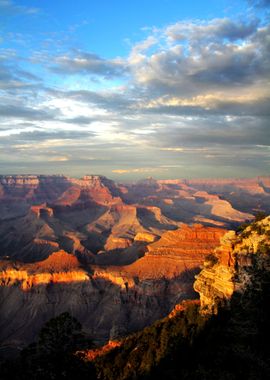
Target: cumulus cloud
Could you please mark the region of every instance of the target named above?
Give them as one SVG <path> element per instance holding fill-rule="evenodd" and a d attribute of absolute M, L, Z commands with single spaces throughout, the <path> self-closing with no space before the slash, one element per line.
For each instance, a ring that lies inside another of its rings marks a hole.
<path fill-rule="evenodd" d="M 207 23 L 195 22 L 180 22 L 168 27 L 166 30 L 166 35 L 173 41 L 183 41 L 189 39 L 189 40 L 198 41 L 206 40 L 209 41 L 214 42 L 226 39 L 233 42 L 234 41 L 247 38 L 255 32 L 258 26 L 258 20 L 253 20 L 249 22 L 241 21 L 234 21 L 226 18 L 224 19 L 214 19 Z"/>
<path fill-rule="evenodd" d="M 59 56 L 55 58 L 55 65 L 50 69 L 59 74 L 92 74 L 105 77 L 106 78 L 111 78 L 123 75 L 127 69 L 124 63 L 120 58 L 116 58 L 111 60 L 106 60 L 95 54 L 91 53 L 81 52 L 76 51 L 72 54 Z"/>
<path fill-rule="evenodd" d="M 131 65 L 138 84 L 151 90 L 152 95 L 165 95 L 192 96 L 201 92 L 221 90 L 228 88 L 237 88 L 253 84 L 269 74 L 269 52 L 266 48 L 267 42 L 265 38 L 269 33 L 269 27 L 259 27 L 257 21 L 246 23 L 233 23 L 226 19 L 219 19 L 209 23 L 201 22 L 177 23 L 161 32 L 161 37 L 166 40 L 161 47 L 157 45 L 155 51 L 148 55 L 140 53 L 139 64 L 131 56 Z"/>
<path fill-rule="evenodd" d="M 0 160 L 13 161 L 15 166 L 22 162 L 33 167 L 35 159 L 43 169 L 47 161 L 55 168 L 70 167 L 75 173 L 87 171 L 90 161 L 91 171 L 111 175 L 142 176 L 149 172 L 161 177 L 168 173 L 168 177 L 183 174 L 197 175 L 212 170 L 215 165 L 228 173 L 233 167 L 260 170 L 262 174 L 268 170 L 270 138 L 269 122 L 270 110 L 270 58 L 269 25 L 257 19 L 235 20 L 226 18 L 207 21 L 195 20 L 180 22 L 150 32 L 145 39 L 135 44 L 126 58 L 106 59 L 92 53 L 77 50 L 57 52 L 50 51 L 47 58 L 37 62 L 34 71 L 31 60 L 22 62 L 20 57 L 12 52 L 6 52 L 0 63 Z M 87 74 L 90 79 L 85 86 Z M 44 64 L 46 60 L 53 63 Z"/>

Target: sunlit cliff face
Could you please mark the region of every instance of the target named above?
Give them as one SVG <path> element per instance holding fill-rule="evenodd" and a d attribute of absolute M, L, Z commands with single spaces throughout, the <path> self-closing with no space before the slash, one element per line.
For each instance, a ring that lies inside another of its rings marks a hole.
<path fill-rule="evenodd" d="M 84 281 L 88 281 L 89 279 L 88 275 L 83 272 L 74 272 L 76 271 L 69 272 L 47 273 L 42 273 L 31 275 L 29 275 L 26 271 L 8 270 L 0 273 L 0 281 L 2 286 L 11 286 L 19 283 L 22 290 L 26 291 L 34 287 L 39 285 L 43 285 L 59 283 L 68 283 Z"/>
<path fill-rule="evenodd" d="M 106 270 L 101 268 L 95 267 L 92 279 L 101 278 L 107 280 L 123 289 L 135 286 L 134 278 L 142 279 L 158 279 L 163 277 L 170 278 L 176 277 L 183 271 L 194 268 L 201 264 L 205 255 L 213 251 L 226 231 L 220 228 L 206 227 L 197 224 L 192 227 L 183 224 L 181 228 L 175 231 L 169 231 L 165 233 L 159 241 L 150 243 L 147 247 L 146 256 L 128 266 L 116 267 L 112 267 Z M 88 273 L 83 269 L 77 257 L 62 250 L 52 253 L 46 260 L 31 264 L 26 264 L 17 269 L 10 267 L 5 268 L 0 274 L 1 286 L 11 286 L 19 283 L 21 289 L 26 291 L 36 286 L 43 285 L 61 283 L 70 283 L 90 280 Z M 138 240 L 143 239 L 147 239 L 151 241 L 154 238 L 149 234 L 138 234 Z"/>
<path fill-rule="evenodd" d="M 0 273 L 0 282 L 2 286 L 10 286 L 18 284 L 22 290 L 26 291 L 36 286 L 58 283 L 68 283 L 84 281 L 88 281 L 89 277 L 84 270 L 80 269 L 80 265 L 76 257 L 68 254 L 62 250 L 52 254 L 49 258 L 41 262 L 34 264 L 29 264 L 25 266 L 25 269 L 16 269 L 8 268 Z"/>
<path fill-rule="evenodd" d="M 214 248 L 219 245 L 219 239 L 227 230 L 214 227 L 205 227 L 200 225 L 192 226 L 181 224 L 181 228 L 163 233 L 160 241 L 156 235 L 139 235 L 138 239 L 154 238 L 155 242 L 149 243 L 145 246 L 146 254 L 128 265 L 99 265 L 92 263 L 80 262 L 76 255 L 63 250 L 51 253 L 47 259 L 33 263 L 16 262 L 6 258 L 1 261 L 0 286 L 1 297 L 6 300 L 1 307 L 1 321 L 5 326 L 5 331 L 0 332 L 0 338 L 9 344 L 14 339 L 18 339 L 21 344 L 30 343 L 36 336 L 44 321 L 66 310 L 76 317 L 88 329 L 95 339 L 105 342 L 122 334 L 127 334 L 133 331 L 141 329 L 168 314 L 176 304 L 187 298 L 193 298 L 197 295 L 193 290 L 194 273 L 198 273 L 206 255 L 213 252 Z M 106 253 L 107 256 L 114 256 L 114 253 Z M 18 330 L 21 334 L 18 338 Z"/>
<path fill-rule="evenodd" d="M 242 292 L 246 287 L 251 285 L 253 281 L 253 276 L 258 272 L 259 277 L 261 272 L 270 270 L 270 262 L 269 258 L 270 248 L 270 216 L 256 222 L 254 222 L 245 228 L 241 234 L 237 235 L 234 231 L 230 231 L 221 238 L 221 245 L 215 250 L 215 254 L 205 260 L 203 269 L 197 277 L 193 287 L 200 295 L 202 311 L 206 313 L 217 313 L 220 304 L 229 305 L 230 299 L 234 292 Z"/>

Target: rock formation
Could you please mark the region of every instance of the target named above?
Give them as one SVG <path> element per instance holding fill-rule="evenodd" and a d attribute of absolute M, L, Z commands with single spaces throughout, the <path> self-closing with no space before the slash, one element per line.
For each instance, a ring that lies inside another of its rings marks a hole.
<path fill-rule="evenodd" d="M 260 221 L 254 222 L 244 229 L 241 234 L 237 234 L 233 231 L 230 231 L 221 238 L 221 246 L 215 250 L 215 254 L 207 257 L 204 264 L 204 268 L 196 278 L 194 288 L 200 295 L 202 311 L 208 313 L 217 313 L 218 309 L 220 305 L 229 305 L 231 296 L 234 292 L 241 293 L 250 286 L 254 286 L 254 279 L 260 270 L 270 270 L 270 217 L 268 216 Z"/>
<path fill-rule="evenodd" d="M 103 176 L 91 175 L 78 179 L 61 176 L 11 175 L 13 176 L 0 176 L 0 256 L 9 256 L 13 259 L 29 262 L 43 260 L 52 253 L 60 249 L 76 254 L 85 261 L 100 264 L 128 264 L 140 257 L 148 243 L 157 239 L 166 231 L 178 229 L 182 223 L 201 223 L 205 225 L 227 228 L 253 218 L 250 208 L 254 214 L 259 208 L 268 212 L 270 202 L 269 177 L 241 180 L 175 180 L 157 181 L 152 178 L 133 184 L 119 185 Z M 109 257 L 108 252 L 117 253 Z"/>
<path fill-rule="evenodd" d="M 194 298 L 195 294 L 192 288 L 194 274 L 198 273 L 206 255 L 211 253 L 219 243 L 219 239 L 225 234 L 226 230 L 198 225 L 191 227 L 183 224 L 179 230 L 165 232 L 160 240 L 146 245 L 147 254 L 130 265 L 122 266 L 102 266 L 82 264 L 75 255 L 61 250 L 53 253 L 45 260 L 33 263 L 23 263 L 6 260 L 1 261 L 0 285 L 1 301 L 0 325 L 5 326 L 0 335 L 1 340 L 6 344 L 20 347 L 32 340 L 45 320 L 55 316 L 66 310 L 70 312 L 80 320 L 85 328 L 96 341 L 101 342 L 138 330 L 168 314 L 173 307 L 182 300 L 188 298 Z"/>
<path fill-rule="evenodd" d="M 86 176 L 81 179 L 74 179 L 62 176 L 0 176 L 0 300 L 0 338 L 3 343 L 15 347 L 21 347 L 34 339 L 42 324 L 47 320 L 67 310 L 79 319 L 88 333 L 98 342 L 103 342 L 139 329 L 166 315 L 183 299 L 196 297 L 192 287 L 193 280 L 208 255 L 212 255 L 222 238 L 222 247 L 206 260 L 204 271 L 197 278 L 195 289 L 201 293 L 202 306 L 213 311 L 216 307 L 216 298 L 226 301 L 237 287 L 236 276 L 248 279 L 248 274 L 238 271 L 239 265 L 249 266 L 251 252 L 247 255 L 240 254 L 252 242 L 253 252 L 261 251 L 263 242 L 257 232 L 246 230 L 240 242 L 239 236 L 231 232 L 224 236 L 228 228 L 254 217 L 249 211 L 245 199 L 252 205 L 252 213 L 260 207 L 269 207 L 269 179 L 263 178 L 239 182 L 207 182 L 178 180 L 157 181 L 151 178 L 136 184 L 118 185 L 102 176 Z M 253 225 L 268 232 L 267 226 Z M 238 189 L 244 196 L 237 196 Z M 214 261 L 217 255 L 219 264 Z"/>

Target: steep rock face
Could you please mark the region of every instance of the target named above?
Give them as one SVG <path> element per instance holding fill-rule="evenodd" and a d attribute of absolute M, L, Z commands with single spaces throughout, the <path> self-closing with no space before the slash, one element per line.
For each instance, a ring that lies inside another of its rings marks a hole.
<path fill-rule="evenodd" d="M 215 246 L 219 245 L 219 237 L 225 234 L 225 230 L 199 226 L 190 227 L 183 225 L 179 231 L 165 232 L 159 248 L 155 243 L 148 245 L 148 254 L 130 265 L 122 266 L 111 266 L 107 267 L 82 265 L 75 255 L 60 251 L 54 253 L 44 260 L 39 262 L 26 264 L 20 263 L 13 263 L 7 260 L 1 263 L 2 271 L 0 275 L 0 326 L 6 326 L 1 330 L 0 337 L 4 344 L 21 346 L 33 340 L 44 321 L 59 314 L 64 311 L 68 311 L 79 319 L 85 328 L 96 341 L 101 342 L 141 329 L 169 313 L 176 304 L 187 298 L 194 298 L 195 294 L 192 288 L 193 279 L 204 259 L 205 255 L 212 252 Z M 208 243 L 210 248 L 206 251 Z M 180 252 L 178 246 L 182 246 Z"/>
<path fill-rule="evenodd" d="M 223 219 L 230 220 L 234 222 L 243 222 L 246 220 L 250 220 L 254 217 L 249 213 L 244 213 L 233 208 L 231 204 L 228 201 L 220 199 L 220 197 L 216 195 L 210 194 L 204 191 L 199 191 L 194 194 L 195 199 L 203 201 L 203 207 L 210 207 L 212 216 L 217 217 Z"/>
<path fill-rule="evenodd" d="M 201 254 L 208 253 L 219 244 L 220 239 L 226 231 L 225 229 L 210 227 L 206 227 L 200 224 L 194 224 L 193 226 L 189 226 L 185 224 L 182 224 L 181 228 L 173 231 L 169 231 L 163 234 L 160 240 L 148 246 L 148 254 L 174 255 L 187 254 L 189 253 L 194 254 L 199 253 Z"/>
<path fill-rule="evenodd" d="M 40 205 L 31 206 L 30 210 L 38 217 L 36 218 L 40 218 L 40 216 L 54 217 L 53 209 L 46 206 L 46 204 L 42 204 Z"/>
<path fill-rule="evenodd" d="M 23 216 L 15 218 L 11 218 L 0 223 L 0 236 L 1 256 L 9 256 L 10 258 L 28 262 L 42 260 L 47 257 L 53 252 L 59 250 L 59 243 L 57 240 L 56 233 L 48 221 L 52 216 L 52 213 L 50 209 L 43 206 L 35 207 L 35 206 Z"/>
<path fill-rule="evenodd" d="M 45 202 L 55 200 L 69 186 L 67 177 L 54 175 L 50 176 L 22 175 L 13 175 L 11 176 L 0 176 L 0 182 L 2 189 L 2 199 L 10 199 L 27 201 L 38 202 Z"/>
<path fill-rule="evenodd" d="M 74 271 L 49 273 L 49 272 L 30 274 L 22 268 L 21 270 L 6 270 L 1 279 L 0 294 L 0 334 L 1 344 L 5 346 L 21 348 L 35 339 L 44 322 L 56 316 L 65 311 L 69 312 L 73 315 L 82 323 L 84 328 L 96 342 L 103 343 L 118 336 L 122 336 L 142 328 L 167 314 L 171 310 L 175 303 L 186 297 L 185 284 L 174 281 L 168 283 L 165 279 L 142 281 L 117 275 L 97 271 L 92 277 L 83 272 Z"/>
<path fill-rule="evenodd" d="M 120 275 L 126 278 L 137 278 L 138 280 L 169 279 L 177 278 L 178 276 L 187 277 L 187 279 L 193 278 L 194 272 L 202 265 L 206 255 L 213 253 L 215 248 L 220 244 L 220 238 L 228 231 L 220 228 L 207 227 L 197 224 L 190 226 L 182 224 L 181 228 L 173 231 L 165 232 L 160 239 L 153 243 L 147 245 L 145 255 L 130 265 L 124 266 L 111 266 L 107 269 L 103 269 L 103 273 L 109 273 L 116 276 Z"/>
<path fill-rule="evenodd" d="M 32 264 L 24 265 L 21 269 L 17 268 L 13 268 L 6 263 L 6 267 L 0 274 L 0 282 L 1 286 L 8 286 L 19 285 L 23 291 L 27 291 L 34 287 L 39 285 L 59 283 L 70 283 L 90 280 L 86 272 L 82 269 L 78 260 L 75 256 L 67 254 L 65 251 L 61 250 L 52 254 L 47 259 L 36 264 Z"/>
<path fill-rule="evenodd" d="M 253 283 L 254 287 L 254 279 L 257 272 L 261 270 L 270 270 L 270 216 L 260 221 L 254 222 L 238 235 L 233 231 L 228 232 L 221 240 L 221 246 L 215 250 L 215 255 L 208 256 L 204 264 L 204 268 L 197 277 L 193 287 L 200 295 L 202 310 L 207 313 L 217 313 L 220 304 L 229 305 L 230 298 L 234 292 L 241 292 Z"/>
<path fill-rule="evenodd" d="M 63 176 L 51 175 L 52 176 L 34 175 L 13 175 L 11 176 L 0 176 L 0 183 L 1 189 L 0 194 L 2 198 L 11 199 L 9 198 L 28 200 L 28 202 L 59 202 L 72 203 L 75 193 L 85 198 L 90 198 L 100 202 L 108 204 L 113 201 L 115 197 L 119 200 L 119 196 L 121 192 L 115 183 L 102 176 L 85 176 L 81 179 L 75 179 Z"/>

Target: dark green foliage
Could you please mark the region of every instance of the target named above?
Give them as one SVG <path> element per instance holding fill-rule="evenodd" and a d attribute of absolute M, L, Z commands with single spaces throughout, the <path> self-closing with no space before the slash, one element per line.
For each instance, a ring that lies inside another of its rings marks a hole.
<path fill-rule="evenodd" d="M 45 355 L 57 355 L 60 353 L 72 352 L 77 345 L 78 347 L 77 341 L 80 341 L 81 331 L 82 328 L 80 323 L 66 312 L 47 322 L 40 332 L 37 346 L 40 352 Z"/>
<path fill-rule="evenodd" d="M 210 254 L 205 257 L 205 261 L 211 265 L 212 266 L 216 264 L 218 262 L 218 258 L 212 253 L 213 254 Z"/>
<path fill-rule="evenodd" d="M 261 254 L 266 255 L 270 255 L 270 245 L 266 244 L 262 242 L 260 244 L 259 242 L 258 248 L 258 252 Z"/>
<path fill-rule="evenodd" d="M 246 228 L 247 227 L 251 224 L 247 222 L 245 223 L 244 223 L 238 226 L 236 232 L 238 233 L 242 233 Z"/>
<path fill-rule="evenodd" d="M 243 231 L 241 234 L 241 237 L 242 239 L 247 238 L 251 235 L 252 231 L 251 233 L 251 230 L 247 231 Z"/>
<path fill-rule="evenodd" d="M 21 356 L 17 359 L 15 364 L 11 362 L 6 362 L 1 365 L 2 375 L 1 379 L 24 379 L 31 380 L 76 379 L 77 377 L 81 379 L 94 379 L 94 374 L 93 368 L 90 363 L 88 365 L 81 361 L 79 357 L 75 356 L 74 352 L 79 349 L 88 348 L 91 346 L 91 342 L 83 335 L 81 325 L 76 319 L 66 312 L 53 319 L 49 320 L 41 330 L 39 336 L 37 343 L 33 343 L 21 352 Z"/>
<path fill-rule="evenodd" d="M 192 303 L 187 303 L 186 309 L 173 318 L 166 318 L 153 324 L 152 326 L 146 328 L 141 332 L 135 334 L 125 339 L 123 345 L 104 356 L 97 359 L 95 363 L 100 379 L 112 380 L 117 379 L 121 380 L 128 379 L 145 379 L 152 376 L 153 371 L 164 362 L 170 361 L 175 357 L 175 353 L 180 355 L 176 360 L 179 365 L 184 365 L 187 355 L 193 342 L 205 324 L 207 319 L 201 316 L 198 310 L 198 304 Z"/>
<path fill-rule="evenodd" d="M 267 216 L 264 212 L 260 211 L 255 214 L 255 218 L 253 222 L 251 223 L 246 222 L 242 224 L 237 228 L 236 232 L 241 235 L 242 238 L 246 238 L 250 236 L 251 234 L 251 230 L 253 231 L 255 231 L 259 234 L 261 234 L 265 233 L 265 231 L 264 227 L 263 227 L 256 222 L 258 222 L 265 218 Z M 245 231 L 245 230 L 248 226 L 252 226 L 250 231 Z"/>
<path fill-rule="evenodd" d="M 257 234 L 261 235 L 265 233 L 265 228 L 261 225 L 260 225 L 257 223 L 252 223 L 251 226 L 252 231 L 256 231 L 257 233 Z"/>
<path fill-rule="evenodd" d="M 257 222 L 261 220 L 260 219 L 256 220 L 250 224 L 244 224 L 238 227 L 237 231 L 240 233 L 240 238 L 247 238 L 251 235 L 252 231 L 254 231 L 258 234 L 260 235 L 267 234 L 268 236 L 268 233 L 263 225 L 262 225 Z M 249 229 L 251 230 L 246 230 L 244 229 L 248 226 L 252 227 Z"/>
<path fill-rule="evenodd" d="M 267 214 L 265 212 L 261 211 L 260 211 L 256 213 L 255 216 L 255 222 L 257 222 L 267 217 Z"/>

